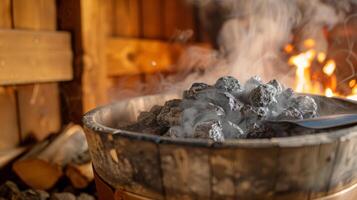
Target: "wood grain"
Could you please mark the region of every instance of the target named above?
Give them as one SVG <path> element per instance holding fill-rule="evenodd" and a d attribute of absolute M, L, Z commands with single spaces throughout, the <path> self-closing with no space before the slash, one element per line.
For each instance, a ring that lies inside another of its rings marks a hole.
<path fill-rule="evenodd" d="M 81 26 L 82 30 L 83 54 L 83 59 L 82 88 L 84 102 L 83 105 L 83 111 L 85 112 L 99 105 L 106 103 L 107 97 L 106 63 L 105 56 L 105 42 L 108 31 L 106 28 L 108 28 L 107 22 L 105 18 L 107 9 L 109 5 L 110 1 L 106 0 L 101 1 L 93 0 L 87 0 L 85 1 L 81 1 L 81 8 L 80 10 L 82 23 Z"/>
<path fill-rule="evenodd" d="M 17 118 L 16 101 L 16 97 L 15 92 L 13 88 L 6 87 L 0 87 L 0 122 L 1 120 L 0 127 L 0 149 L 6 149 L 17 146 L 19 142 L 19 131 Z"/>
<path fill-rule="evenodd" d="M 25 85 L 20 87 L 18 92 L 19 98 L 19 109 L 21 129 L 21 137 L 26 138 L 32 135 L 39 140 L 44 138 L 52 132 L 57 132 L 60 128 L 61 120 L 59 108 L 60 104 L 58 87 L 57 83 L 53 83 L 49 84 L 45 83 L 36 86 L 32 85 Z M 17 29 L 42 30 L 49 30 L 54 31 L 56 28 L 56 4 L 55 0 L 13 0 L 13 11 L 14 27 Z M 38 63 L 45 62 L 45 61 L 41 59 Z M 33 67 L 23 64 L 30 69 Z M 58 62 L 55 59 L 50 62 Z"/>
<path fill-rule="evenodd" d="M 15 28 L 27 29 L 44 30 L 56 30 L 56 5 L 55 0 L 13 0 L 13 16 L 14 20 Z"/>
<path fill-rule="evenodd" d="M 55 133 L 60 130 L 61 126 L 59 100 L 59 92 L 58 87 L 56 83 L 47 83 L 45 84 L 23 85 L 17 87 L 18 89 L 18 102 L 20 114 L 20 123 L 22 135 L 22 139 L 26 139 L 31 136 L 40 141 L 47 137 L 51 133 Z"/>
<path fill-rule="evenodd" d="M 12 24 L 11 9 L 11 0 L 0 0 L 0 28 L 11 28 Z"/>
<path fill-rule="evenodd" d="M 106 50 L 107 61 L 108 71 L 107 71 L 109 76 L 132 75 L 143 73 L 152 73 L 162 71 L 171 71 L 175 70 L 170 66 L 176 62 L 180 54 L 183 50 L 184 46 L 174 43 L 168 43 L 155 40 L 132 39 L 118 38 L 110 38 L 107 43 Z"/>
<path fill-rule="evenodd" d="M 35 189 L 48 189 L 54 186 L 54 185 L 63 174 L 64 167 L 80 154 L 86 151 L 88 148 L 83 130 L 79 125 L 69 124 L 61 134 L 38 143 L 29 151 L 19 159 L 15 161 L 12 167 L 13 171 L 20 177 L 23 182 Z"/>
<path fill-rule="evenodd" d="M 17 146 L 20 140 L 19 135 L 19 131 L 17 115 L 16 100 L 16 90 L 12 87 L 0 87 L 0 122 L 1 120 L 0 127 L 0 150 L 7 149 L 11 149 Z M 11 29 L 12 25 L 11 8 L 11 0 L 0 0 L 0 29 Z"/>
<path fill-rule="evenodd" d="M 112 14 L 112 23 L 110 24 L 112 28 L 112 34 L 116 36 L 129 37 L 139 37 L 141 28 L 140 25 L 140 1 L 138 0 L 113 0 L 112 5 L 113 3 Z"/>
<path fill-rule="evenodd" d="M 168 39 L 183 40 L 183 42 L 189 38 L 193 36 L 197 38 L 197 33 L 195 33 L 195 27 L 194 14 L 193 5 L 186 1 L 180 0 L 172 0 L 168 1 L 163 1 L 163 7 L 162 12 L 164 13 L 163 20 L 163 38 Z"/>
<path fill-rule="evenodd" d="M 72 57 L 70 40 L 70 36 L 68 33 L 33 31 L 1 30 L 0 31 L 0 81 L 0 85 L 41 82 L 57 81 L 70 80 L 72 77 Z"/>
<path fill-rule="evenodd" d="M 141 22 L 142 32 L 141 36 L 144 38 L 153 39 L 162 39 L 163 35 L 163 7 L 162 5 L 163 1 L 161 0 L 142 0 L 141 3 Z"/>

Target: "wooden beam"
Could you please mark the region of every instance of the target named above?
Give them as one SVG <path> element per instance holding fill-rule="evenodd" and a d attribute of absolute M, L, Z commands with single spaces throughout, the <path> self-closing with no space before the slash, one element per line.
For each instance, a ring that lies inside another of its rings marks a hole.
<path fill-rule="evenodd" d="M 80 4 L 81 2 L 78 0 L 73 1 L 63 0 L 56 1 L 57 9 L 58 29 L 61 30 L 70 32 L 72 33 L 73 61 L 73 79 L 70 81 L 62 82 L 60 85 L 61 95 L 63 96 L 61 108 L 62 114 L 63 123 L 65 124 L 71 122 L 78 124 L 80 124 L 84 112 L 83 109 L 83 102 L 82 83 L 83 61 L 82 29 L 81 27 L 82 19 L 81 21 Z"/>
<path fill-rule="evenodd" d="M 0 30 L 0 66 L 0 85 L 39 82 L 60 81 L 72 79 L 72 57 L 70 39 L 69 33 L 59 32 L 29 31 L 7 30 Z"/>
<path fill-rule="evenodd" d="M 87 0 L 85 1 L 80 1 L 81 27 L 82 31 L 81 32 L 83 47 L 83 72 L 82 77 L 83 107 L 84 112 L 94 108 L 99 105 L 107 104 L 107 86 L 106 71 L 105 48 L 105 43 L 108 32 L 107 28 L 108 28 L 106 17 L 110 0 L 104 0 L 100 1 L 96 0 Z"/>
<path fill-rule="evenodd" d="M 167 72 L 176 70 L 171 67 L 175 63 L 185 47 L 184 45 L 175 43 L 169 43 L 156 40 L 133 39 L 119 38 L 112 38 L 108 39 L 106 51 L 107 63 L 108 69 L 107 67 L 108 75 L 110 76 L 133 75 L 143 73 Z"/>

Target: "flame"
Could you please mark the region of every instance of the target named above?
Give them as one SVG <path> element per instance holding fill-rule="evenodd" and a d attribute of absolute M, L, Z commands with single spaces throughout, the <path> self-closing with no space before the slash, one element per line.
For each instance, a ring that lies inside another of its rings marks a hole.
<path fill-rule="evenodd" d="M 330 97 L 334 96 L 334 94 L 331 88 L 326 88 L 325 91 L 325 95 L 326 97 Z"/>
<path fill-rule="evenodd" d="M 310 69 L 311 63 L 314 58 L 316 53 L 315 50 L 309 50 L 307 51 L 302 53 L 295 56 L 293 56 L 288 60 L 289 64 L 294 65 L 296 68 L 295 91 L 300 92 L 310 92 L 311 90 Z"/>
<path fill-rule="evenodd" d="M 335 61 L 333 60 L 328 60 L 325 66 L 323 67 L 323 71 L 326 75 L 331 76 L 333 74 L 336 67 Z"/>
<path fill-rule="evenodd" d="M 326 54 L 323 52 L 319 52 L 317 56 L 317 59 L 319 63 L 323 63 L 324 62 L 326 58 Z"/>
<path fill-rule="evenodd" d="M 355 100 L 357 101 L 357 85 L 355 84 L 352 89 L 352 90 L 351 94 L 347 96 L 348 99 Z M 356 83 L 356 81 L 353 82 Z"/>
<path fill-rule="evenodd" d="M 345 95 L 341 94 L 337 91 L 337 76 L 334 74 L 337 68 L 337 64 L 333 59 L 329 59 L 325 62 L 327 56 L 325 52 L 320 52 L 316 53 L 315 46 L 315 40 L 311 39 L 306 39 L 303 43 L 305 48 L 308 49 L 303 52 L 296 55 L 291 55 L 287 63 L 295 67 L 295 91 L 300 92 L 307 93 L 311 93 L 323 95 L 327 97 L 345 97 L 357 101 L 357 80 L 353 79 L 348 82 L 348 85 L 351 89 L 350 94 Z M 284 47 L 284 51 L 287 53 L 292 53 L 295 47 L 289 44 Z M 318 67 L 321 67 L 321 72 L 316 72 L 315 65 Z M 314 64 L 314 72 L 312 72 L 312 64 Z M 325 64 L 322 66 L 323 62 Z"/>

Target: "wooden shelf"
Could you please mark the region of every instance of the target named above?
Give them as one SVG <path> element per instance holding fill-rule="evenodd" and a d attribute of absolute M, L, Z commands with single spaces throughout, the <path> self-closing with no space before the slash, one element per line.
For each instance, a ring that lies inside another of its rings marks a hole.
<path fill-rule="evenodd" d="M 36 31 L 14 30 L 0 29 L 0 85 L 47 82 L 71 80 L 73 75 L 72 68 L 72 55 L 70 38 L 70 34 L 66 32 L 44 31 Z"/>

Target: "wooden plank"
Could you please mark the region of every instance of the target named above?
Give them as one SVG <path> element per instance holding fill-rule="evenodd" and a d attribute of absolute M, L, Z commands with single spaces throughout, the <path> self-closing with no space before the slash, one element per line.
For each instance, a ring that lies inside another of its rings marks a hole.
<path fill-rule="evenodd" d="M 280 148 L 279 152 L 279 156 L 277 168 L 277 176 L 275 188 L 275 199 L 286 199 L 299 200 L 308 199 L 309 197 L 310 188 L 314 187 L 315 181 L 316 176 L 320 175 L 317 160 L 318 162 L 319 145 L 314 145 L 312 146 L 299 146 L 285 147 Z"/>
<path fill-rule="evenodd" d="M 153 39 L 162 39 L 163 33 L 163 10 L 162 3 L 164 3 L 160 0 L 144 0 L 142 1 L 141 2 L 141 17 L 142 15 L 141 20 L 142 32 L 141 36 L 144 38 Z"/>
<path fill-rule="evenodd" d="M 180 41 L 185 42 L 193 36 L 197 37 L 195 34 L 195 29 L 194 18 L 193 5 L 186 1 L 180 0 L 171 0 L 169 1 L 164 1 L 163 4 L 163 30 L 163 35 L 165 39 L 172 39 Z"/>
<path fill-rule="evenodd" d="M 350 128 L 348 135 L 339 138 L 339 142 L 336 153 L 334 163 L 333 169 L 332 173 L 330 177 L 330 183 L 328 191 L 328 194 L 332 194 L 341 190 L 356 183 L 357 175 L 357 136 L 356 138 L 357 132 L 357 128 Z M 342 129 L 335 132 L 334 134 L 340 133 L 343 131 L 347 131 Z"/>
<path fill-rule="evenodd" d="M 211 187 L 210 183 L 211 177 L 211 171 L 209 155 L 209 149 L 206 148 L 190 147 L 176 145 L 164 144 L 159 145 L 163 184 L 165 191 L 165 199 L 173 200 L 176 199 L 210 199 L 211 195 Z"/>
<path fill-rule="evenodd" d="M 235 170 L 235 160 L 234 149 L 216 149 L 211 152 L 210 156 L 211 176 L 211 187 L 212 199 L 229 199 L 233 200 L 235 196 L 235 175 L 236 177 Z"/>
<path fill-rule="evenodd" d="M 182 45 L 174 43 L 167 43 L 155 40 L 124 39 L 122 38 L 109 38 L 107 44 L 106 51 L 108 71 L 108 76 L 133 75 L 143 73 L 152 73 L 160 71 L 173 71 L 171 65 L 176 62 L 184 48 Z"/>
<path fill-rule="evenodd" d="M 11 0 L 0 0 L 0 28 L 11 28 L 12 24 L 11 13 Z"/>
<path fill-rule="evenodd" d="M 279 149 L 276 147 L 267 147 L 255 148 L 238 148 L 234 150 L 235 155 L 234 159 L 235 177 L 235 195 L 236 199 L 273 199 L 274 191 L 274 187 L 276 182 L 277 170 L 277 165 L 278 153 Z"/>
<path fill-rule="evenodd" d="M 70 80 L 72 77 L 72 57 L 70 39 L 70 35 L 66 33 L 35 31 L 0 30 L 0 58 L 1 62 L 0 73 L 0 85 L 39 82 L 57 81 Z"/>
<path fill-rule="evenodd" d="M 38 30 L 56 30 L 56 7 L 55 0 L 13 0 L 13 15 L 15 28 L 33 29 Z"/>
<path fill-rule="evenodd" d="M 17 146 L 20 140 L 19 135 L 18 119 L 17 115 L 16 98 L 16 91 L 11 87 L 0 87 L 0 122 L 1 120 L 0 127 L 0 150 L 7 149 L 11 149 Z M 11 0 L 0 0 L 0 28 L 11 28 L 12 24 L 11 9 Z M 7 156 L 0 156 L 5 159 Z"/>
<path fill-rule="evenodd" d="M 112 13 L 113 17 L 111 27 L 112 25 L 112 29 L 113 35 L 117 36 L 128 37 L 139 37 L 140 35 L 140 4 L 139 0 L 113 0 L 113 6 Z"/>
<path fill-rule="evenodd" d="M 61 122 L 59 106 L 60 105 L 58 85 L 55 83 L 34 85 L 26 85 L 19 87 L 18 94 L 20 122 L 21 126 L 21 137 L 26 138 L 32 135 L 39 140 L 45 138 L 49 133 L 59 131 Z M 45 30 L 56 30 L 56 7 L 55 0 L 13 0 L 13 11 L 14 27 L 18 29 Z"/>
<path fill-rule="evenodd" d="M 0 127 L 0 149 L 7 149 L 12 147 L 16 147 L 19 142 L 19 133 L 17 117 L 16 102 L 16 100 L 15 91 L 11 88 L 0 87 L 0 122 L 1 120 Z"/>
<path fill-rule="evenodd" d="M 80 14 L 81 12 L 81 21 L 83 49 L 83 65 L 82 84 L 83 100 L 84 98 L 83 109 L 85 112 L 99 105 L 106 103 L 107 97 L 107 90 L 105 50 L 105 38 L 108 32 L 106 23 L 108 23 L 105 18 L 108 5 L 111 2 L 107 0 L 100 1 L 94 0 L 88 0 L 84 1 L 81 1 Z"/>
<path fill-rule="evenodd" d="M 35 137 L 37 140 L 41 140 L 45 138 L 50 133 L 54 133 L 61 129 L 61 124 L 60 115 L 59 98 L 59 94 L 58 85 L 55 83 L 45 83 L 47 84 L 24 85 L 18 87 L 18 100 L 20 115 L 20 121 L 22 136 L 24 140 L 31 135 Z M 54 103 L 50 101 L 56 101 Z"/>

